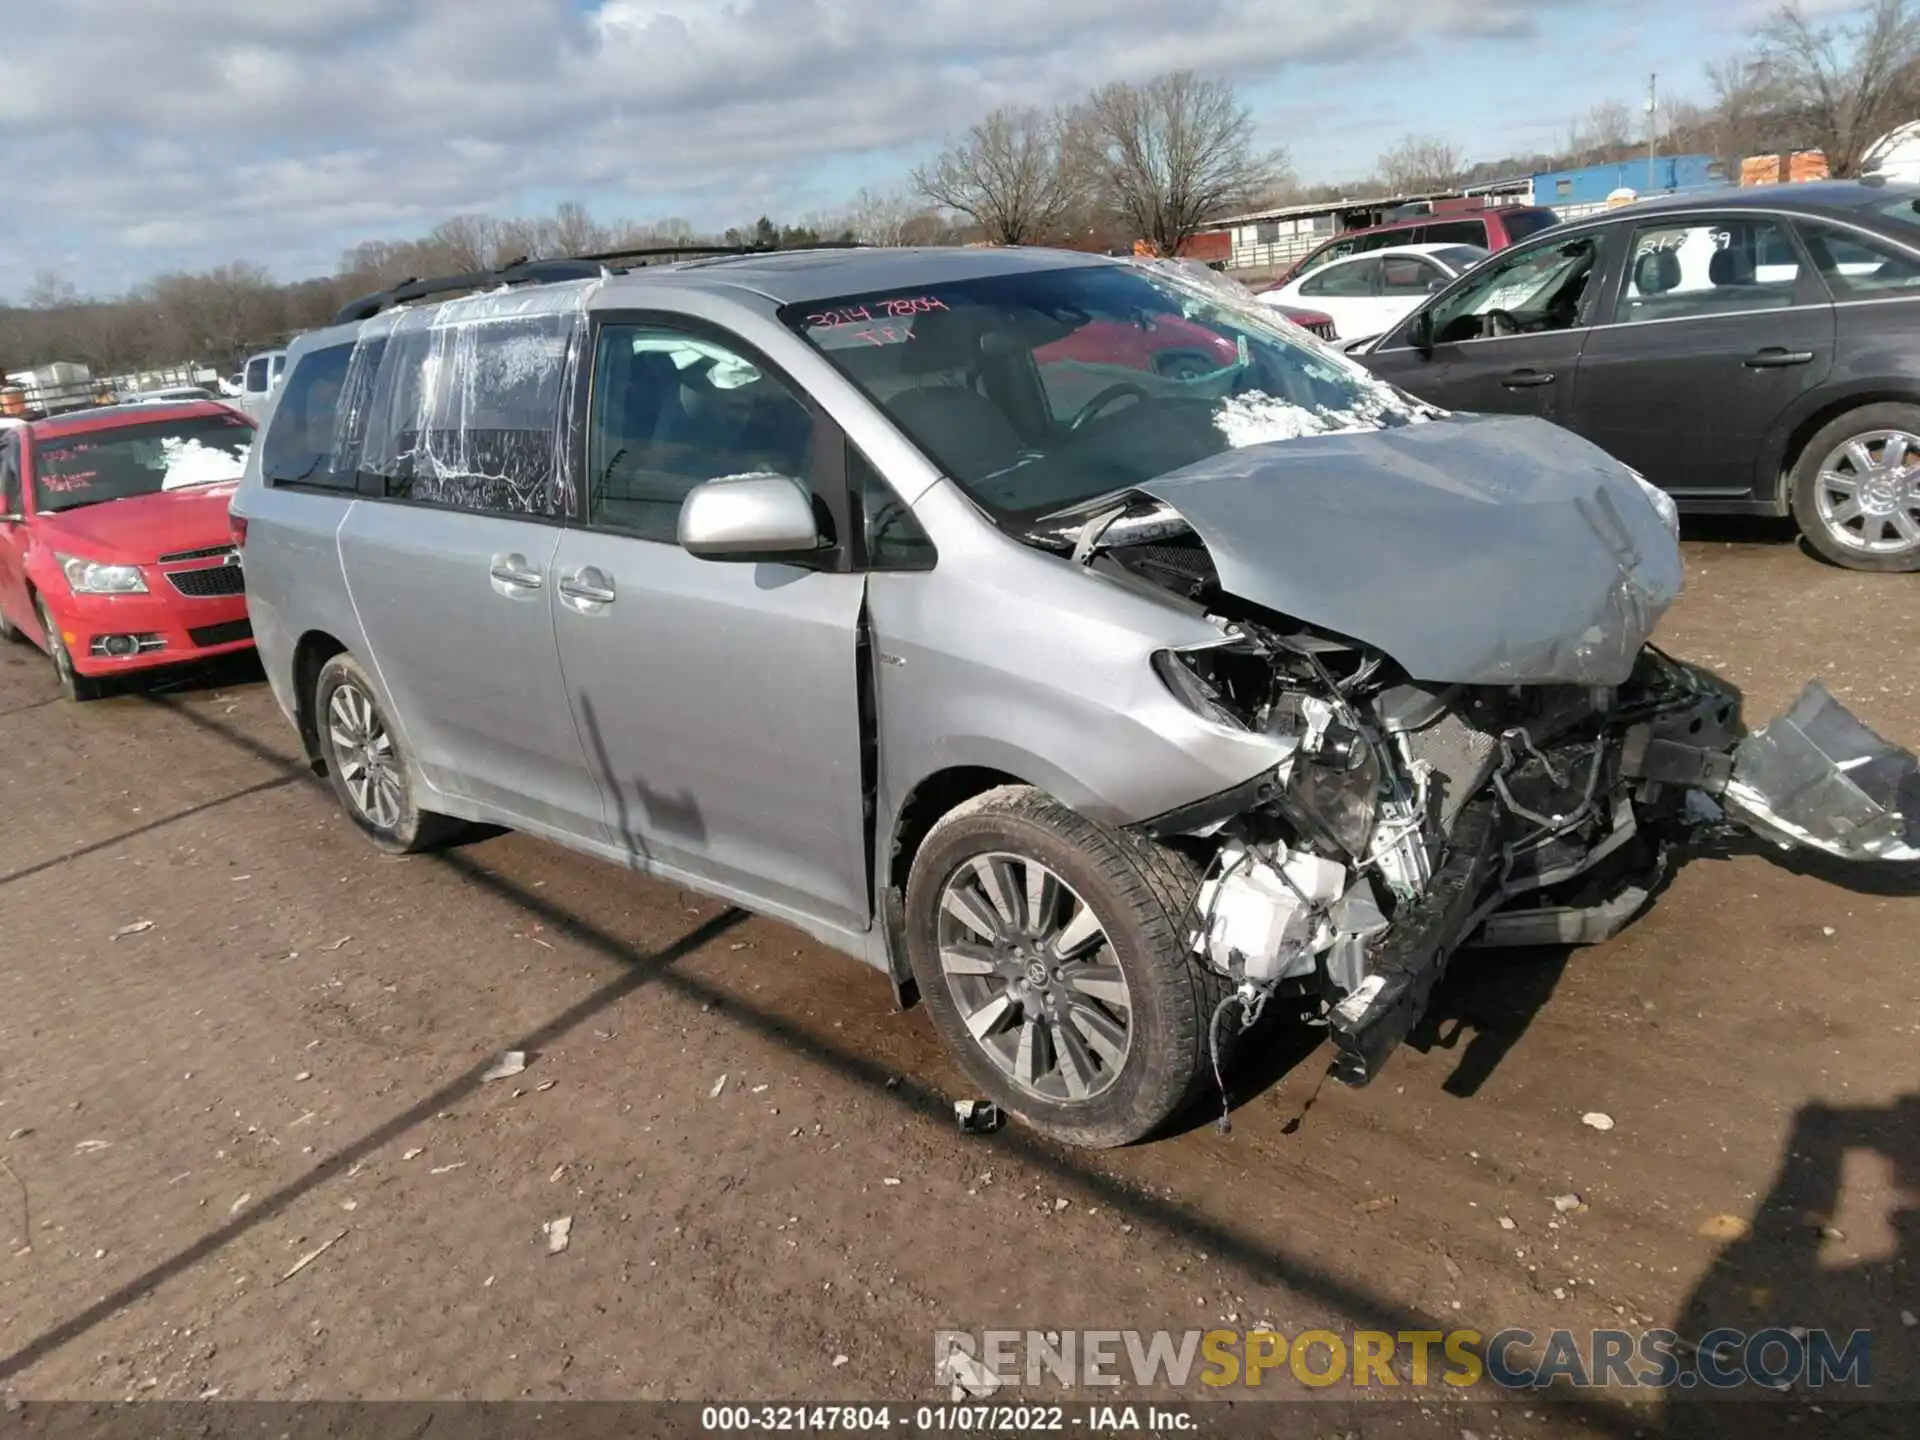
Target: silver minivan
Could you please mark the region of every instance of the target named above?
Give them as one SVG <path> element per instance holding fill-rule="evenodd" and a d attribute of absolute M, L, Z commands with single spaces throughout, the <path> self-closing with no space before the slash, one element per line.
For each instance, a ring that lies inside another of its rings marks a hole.
<path fill-rule="evenodd" d="M 890 975 L 903 1005 L 920 996 L 978 1090 L 1045 1133 L 1082 1145 L 1125 1144 L 1159 1129 L 1219 1080 L 1224 1052 L 1267 1012 L 1325 1029 L 1340 1079 L 1364 1084 L 1415 1024 L 1454 952 L 1467 945 L 1595 942 L 1621 928 L 1647 899 L 1676 844 L 1708 827 L 1857 859 L 1920 860 L 1916 763 L 1811 684 L 1789 714 L 1749 733 L 1733 689 L 1647 643 L 1683 581 L 1671 502 L 1596 448 L 1541 420 L 1445 414 L 1371 377 L 1217 275 L 1042 250 L 840 250 L 730 256 L 636 269 L 568 261 L 516 268 L 453 300 L 423 282 L 355 304 L 336 326 L 298 339 L 233 508 L 257 644 L 274 692 L 353 823 L 389 852 L 440 844 L 472 822 L 517 828 L 787 921 Z"/>

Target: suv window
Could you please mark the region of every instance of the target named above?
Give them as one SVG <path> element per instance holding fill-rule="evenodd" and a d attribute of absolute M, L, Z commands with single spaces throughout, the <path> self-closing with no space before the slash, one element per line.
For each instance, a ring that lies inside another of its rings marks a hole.
<path fill-rule="evenodd" d="M 1483 247 L 1489 246 L 1487 221 L 1480 219 L 1434 222 L 1423 227 L 1422 240 L 1429 243 L 1442 244 L 1465 244 Z"/>
<path fill-rule="evenodd" d="M 262 442 L 262 477 L 269 485 L 303 485 L 352 491 L 356 485 L 358 435 L 347 433 L 351 419 L 364 419 L 364 406 L 356 413 L 342 400 L 356 346 L 352 341 L 309 351 L 300 358 L 287 381 Z M 363 378 L 377 369 L 382 340 L 363 347 L 360 363 Z"/>
<path fill-rule="evenodd" d="M 1509 244 L 1516 244 L 1559 223 L 1559 218 L 1551 209 L 1539 208 L 1516 208 L 1502 211 L 1499 216 Z M 1471 243 L 1482 244 L 1486 241 L 1475 241 Z"/>
<path fill-rule="evenodd" d="M 812 414 L 783 382 L 741 351 L 701 336 L 655 326 L 618 324 L 605 326 L 599 334 L 588 428 L 589 522 L 651 540 L 677 544 L 679 511 L 687 494 L 702 481 L 747 473 L 777 473 L 811 485 L 810 453 L 814 426 Z"/>
<path fill-rule="evenodd" d="M 1469 281 L 1431 309 L 1433 333 L 1439 343 L 1568 329 L 1579 323 L 1583 300 L 1592 277 L 1597 251 L 1596 239 L 1589 235 L 1555 244 L 1543 244 L 1527 250 L 1502 250 L 1482 265 Z"/>
<path fill-rule="evenodd" d="M 1801 266 L 1797 253 L 1779 221 L 1728 218 L 1642 226 L 1634 231 L 1625 280 L 1613 317 L 1619 323 L 1765 310 L 1792 306 Z"/>
<path fill-rule="evenodd" d="M 583 322 L 578 310 L 466 318 L 395 329 L 389 337 L 368 394 L 361 470 L 382 478 L 385 496 L 440 507 L 503 515 L 554 517 L 566 510 L 568 427 L 564 404 L 577 368 Z"/>
<path fill-rule="evenodd" d="M 246 368 L 245 381 L 245 390 L 256 393 L 266 392 L 269 384 L 269 362 L 267 357 L 260 357 L 249 361 Z"/>
<path fill-rule="evenodd" d="M 1325 268 L 1300 286 L 1298 293 L 1303 297 L 1358 297 L 1373 295 L 1383 262 L 1377 259 L 1361 259 Z"/>
<path fill-rule="evenodd" d="M 1886 295 L 1920 293 L 1920 261 L 1889 242 L 1853 231 L 1807 221 L 1800 221 L 1814 264 L 1838 299 L 1870 298 Z"/>

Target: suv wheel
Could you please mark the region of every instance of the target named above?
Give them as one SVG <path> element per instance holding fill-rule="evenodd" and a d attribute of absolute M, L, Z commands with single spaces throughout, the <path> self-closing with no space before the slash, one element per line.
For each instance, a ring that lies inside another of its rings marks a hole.
<path fill-rule="evenodd" d="M 36 611 L 47 640 L 47 651 L 54 665 L 62 693 L 69 701 L 84 702 L 99 698 L 107 692 L 104 682 L 96 678 L 81 675 L 74 669 L 71 657 L 58 625 L 42 598 L 35 597 Z"/>
<path fill-rule="evenodd" d="M 418 808 L 405 752 L 375 697 L 374 687 L 363 669 L 349 655 L 340 654 L 327 661 L 317 677 L 313 699 L 314 713 L 329 780 L 343 811 L 377 848 L 392 854 L 413 853 L 444 842 L 459 827 L 452 819 Z"/>
<path fill-rule="evenodd" d="M 1184 1106 L 1209 1068 L 1208 1023 L 1228 983 L 1204 968 L 1183 942 L 1199 872 L 1183 855 L 1093 823 L 1029 787 L 1002 787 L 963 804 L 937 823 L 915 857 L 907 888 L 906 923 L 910 962 L 937 1028 L 974 1084 L 1004 1108 L 1048 1136 L 1080 1146 L 1107 1147 L 1131 1143 L 1155 1131 Z"/>
<path fill-rule="evenodd" d="M 1801 452 L 1792 476 L 1792 511 L 1801 530 L 1815 550 L 1838 565 L 1863 572 L 1908 572 L 1920 570 L 1920 406 L 1896 403 L 1867 404 L 1840 417 L 1819 431 Z"/>

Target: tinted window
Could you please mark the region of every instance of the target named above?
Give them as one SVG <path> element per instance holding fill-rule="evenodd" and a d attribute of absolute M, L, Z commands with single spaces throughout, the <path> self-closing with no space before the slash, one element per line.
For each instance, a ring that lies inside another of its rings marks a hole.
<path fill-rule="evenodd" d="M 1596 242 L 1589 236 L 1559 244 L 1548 244 L 1522 251 L 1503 250 L 1474 271 L 1471 278 L 1432 308 L 1433 332 L 1437 340 L 1448 343 L 1474 339 L 1566 329 L 1578 323 L 1596 257 Z"/>
<path fill-rule="evenodd" d="M 1488 246 L 1487 224 L 1483 219 L 1454 221 L 1437 221 L 1426 225 L 1423 240 L 1437 244 Z"/>
<path fill-rule="evenodd" d="M 1801 227 L 1815 265 L 1838 299 L 1869 298 L 1882 295 L 1920 292 L 1920 261 L 1891 243 L 1859 232 L 1802 220 Z"/>
<path fill-rule="evenodd" d="M 864 535 L 865 562 L 870 568 L 902 570 L 932 569 L 936 556 L 932 542 L 911 511 L 854 445 L 847 443 L 848 481 L 859 513 L 854 521 Z"/>
<path fill-rule="evenodd" d="M 1364 259 L 1328 267 L 1300 286 L 1298 293 L 1303 297 L 1361 297 L 1373 295 L 1381 269 L 1381 261 Z"/>
<path fill-rule="evenodd" d="M 53 512 L 171 490 L 238 481 L 255 433 L 252 424 L 235 412 L 175 417 L 38 440 L 33 465 L 36 509 Z"/>
<path fill-rule="evenodd" d="M 1413 256 L 1386 256 L 1380 260 L 1380 295 L 1402 297 L 1426 295 L 1443 287 L 1446 277 L 1440 269 L 1423 259 Z"/>
<path fill-rule="evenodd" d="M 487 513 L 549 517 L 565 510 L 568 434 L 564 402 L 577 368 L 582 321 L 577 309 L 469 317 L 457 301 L 451 318 L 422 313 L 423 324 L 406 315 L 386 340 L 385 351 L 368 385 L 361 470 L 383 478 L 385 495 L 414 502 Z M 348 392 L 355 391 L 355 376 L 348 374 Z"/>
<path fill-rule="evenodd" d="M 355 488 L 355 459 L 341 431 L 342 398 L 355 345 L 349 342 L 307 352 L 297 363 L 280 397 L 262 443 L 262 475 L 268 484 L 300 484 L 342 489 Z"/>
<path fill-rule="evenodd" d="M 269 362 L 265 356 L 248 361 L 245 374 L 245 388 L 250 392 L 260 393 L 267 390 L 269 383 Z"/>
<path fill-rule="evenodd" d="M 698 336 L 656 327 L 611 324 L 600 332 L 588 429 L 589 521 L 659 542 L 677 543 L 679 513 L 687 493 L 704 480 L 754 473 L 773 473 L 811 483 L 812 416 L 785 384 L 740 350 Z"/>
<path fill-rule="evenodd" d="M 780 316 L 876 403 L 901 431 L 988 511 L 1005 522 L 1022 524 L 1234 448 L 1338 430 L 1379 429 L 1409 423 L 1419 412 L 1415 404 L 1353 363 L 1314 344 L 1246 292 L 1135 266 L 1105 264 L 1009 273 L 788 306 Z M 1193 376 L 1096 361 L 1053 361 L 1049 390 L 1061 385 L 1069 362 L 1079 367 L 1082 401 L 1069 416 L 1040 402 L 1038 354 L 1095 324 L 1138 328 L 1143 334 L 1205 332 L 1234 359 Z"/>
<path fill-rule="evenodd" d="M 1509 244 L 1516 244 L 1559 223 L 1558 218 L 1550 209 L 1518 209 L 1503 211 L 1500 216 Z M 1570 182 L 1557 182 L 1570 192 Z M 1485 244 L 1485 239 L 1476 239 L 1469 243 Z"/>
<path fill-rule="evenodd" d="M 1792 305 L 1801 265 L 1796 251 L 1781 225 L 1773 220 L 1724 219 L 1639 227 L 1634 233 L 1625 280 L 1614 318 L 1626 322 L 1782 308 Z"/>

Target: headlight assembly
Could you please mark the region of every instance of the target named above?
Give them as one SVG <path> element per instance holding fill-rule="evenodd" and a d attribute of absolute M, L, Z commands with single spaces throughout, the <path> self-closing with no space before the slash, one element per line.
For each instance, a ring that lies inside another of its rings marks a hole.
<path fill-rule="evenodd" d="M 1382 770 L 1379 754 L 1365 736 L 1336 721 L 1328 725 L 1311 749 L 1304 747 L 1294 757 L 1282 804 L 1298 822 L 1313 829 L 1358 861 L 1367 855 L 1376 824 Z"/>
<path fill-rule="evenodd" d="M 100 563 L 55 552 L 55 557 L 72 591 L 77 594 L 112 595 L 146 593 L 148 588 L 137 566 Z"/>

